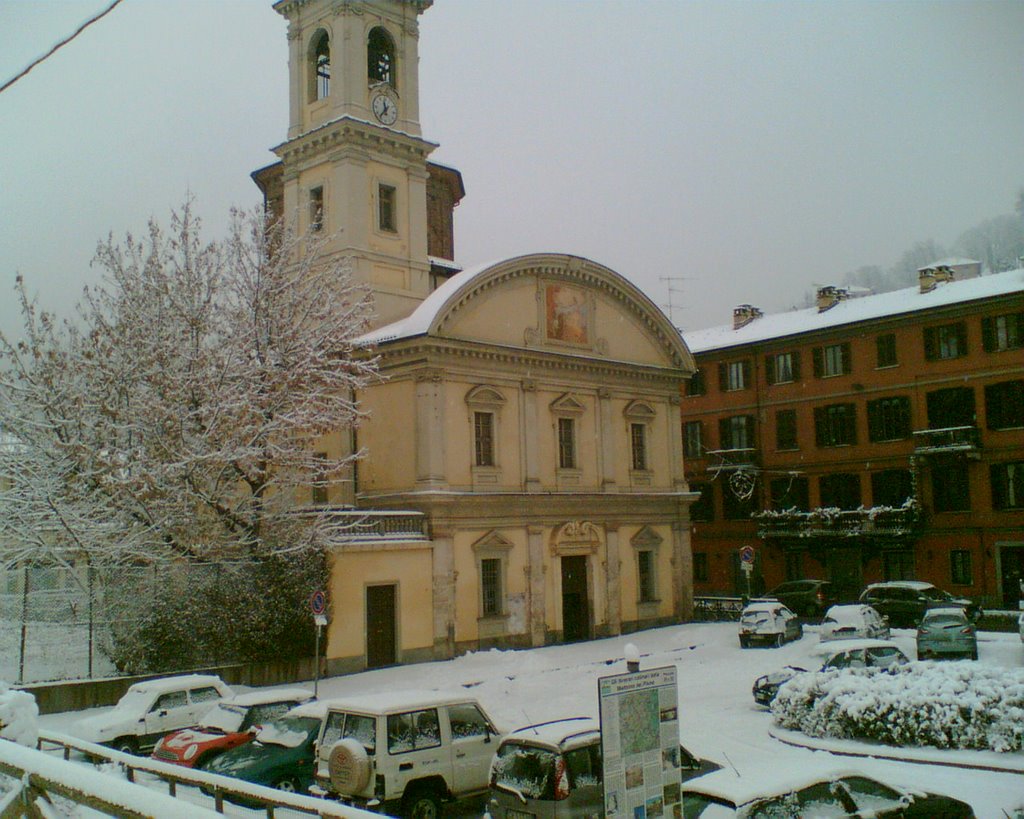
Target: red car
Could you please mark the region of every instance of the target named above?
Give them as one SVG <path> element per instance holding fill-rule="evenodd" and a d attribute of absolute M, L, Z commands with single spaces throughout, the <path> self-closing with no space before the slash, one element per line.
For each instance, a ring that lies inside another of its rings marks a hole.
<path fill-rule="evenodd" d="M 308 690 L 297 688 L 252 691 L 220 702 L 203 716 L 197 726 L 169 734 L 158 742 L 152 754 L 153 759 L 189 767 L 196 767 L 223 752 L 253 740 L 260 726 L 282 716 L 293 707 L 316 699 Z"/>

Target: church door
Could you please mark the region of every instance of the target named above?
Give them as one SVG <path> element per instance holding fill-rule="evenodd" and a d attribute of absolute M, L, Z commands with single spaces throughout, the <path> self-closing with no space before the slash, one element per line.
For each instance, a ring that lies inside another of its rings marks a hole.
<path fill-rule="evenodd" d="M 587 573 L 587 558 L 583 556 L 568 556 L 561 558 L 563 640 L 567 642 L 586 640 L 590 638 L 589 604 Z"/>
<path fill-rule="evenodd" d="M 396 664 L 396 585 L 367 586 L 366 593 L 367 654 L 367 668 L 375 668 Z"/>

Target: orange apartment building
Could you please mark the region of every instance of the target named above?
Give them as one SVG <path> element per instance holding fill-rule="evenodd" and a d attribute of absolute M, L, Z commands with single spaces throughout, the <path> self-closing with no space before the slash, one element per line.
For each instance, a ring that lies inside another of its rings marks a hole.
<path fill-rule="evenodd" d="M 844 598 L 855 597 L 867 582 L 919 578 L 992 607 L 1017 609 L 1024 567 L 1024 269 L 980 277 L 978 263 L 953 260 L 919 270 L 919 287 L 865 297 L 833 286 L 819 289 L 816 307 L 768 316 L 749 304 L 736 308 L 732 325 L 683 334 L 699 368 L 682 398 L 686 476 L 692 491 L 701 491 L 701 500 L 690 508 L 695 595 L 741 594 L 749 590 L 739 560 L 740 547 L 753 545 L 756 557 L 749 588 L 756 595 L 787 579 L 830 579 Z"/>

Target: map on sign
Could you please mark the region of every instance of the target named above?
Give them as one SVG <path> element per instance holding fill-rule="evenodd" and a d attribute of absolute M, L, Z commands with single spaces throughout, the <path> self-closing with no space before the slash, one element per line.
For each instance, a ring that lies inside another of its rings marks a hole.
<path fill-rule="evenodd" d="M 627 755 L 640 754 L 658 748 L 660 744 L 659 733 L 659 704 L 658 691 L 654 689 L 623 693 L 619 705 L 619 731 L 622 743 L 622 754 Z"/>

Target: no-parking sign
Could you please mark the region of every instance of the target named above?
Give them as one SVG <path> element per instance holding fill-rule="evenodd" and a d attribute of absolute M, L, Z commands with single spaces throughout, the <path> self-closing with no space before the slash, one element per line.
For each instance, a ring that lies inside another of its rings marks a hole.
<path fill-rule="evenodd" d="M 753 565 L 755 558 L 755 551 L 753 546 L 745 545 L 740 548 L 740 560 L 742 564 L 746 564 Z"/>
<path fill-rule="evenodd" d="M 312 613 L 316 616 L 321 616 L 325 614 L 326 608 L 326 594 L 321 590 L 317 590 L 310 596 L 310 606 Z"/>

